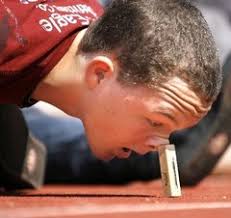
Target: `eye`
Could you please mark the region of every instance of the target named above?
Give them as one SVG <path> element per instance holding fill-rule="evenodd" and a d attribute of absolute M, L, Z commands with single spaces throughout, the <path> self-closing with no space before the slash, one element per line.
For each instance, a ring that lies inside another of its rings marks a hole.
<path fill-rule="evenodd" d="M 155 121 L 150 121 L 152 120 L 148 119 L 147 120 L 150 126 L 155 127 L 162 127 L 163 125 L 163 123 Z"/>

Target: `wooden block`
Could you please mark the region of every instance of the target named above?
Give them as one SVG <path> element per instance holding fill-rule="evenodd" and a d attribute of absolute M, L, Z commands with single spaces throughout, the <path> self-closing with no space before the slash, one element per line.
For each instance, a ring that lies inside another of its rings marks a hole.
<path fill-rule="evenodd" d="M 158 150 L 159 154 L 160 167 L 161 171 L 162 182 L 165 195 L 169 197 L 177 197 L 181 196 L 181 190 L 179 178 L 178 168 L 176 156 L 175 146 L 173 144 L 169 144 L 171 145 L 160 146 Z"/>

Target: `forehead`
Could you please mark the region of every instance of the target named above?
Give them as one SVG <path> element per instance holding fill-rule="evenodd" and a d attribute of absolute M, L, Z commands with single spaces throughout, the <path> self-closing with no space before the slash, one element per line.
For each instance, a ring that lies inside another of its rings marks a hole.
<path fill-rule="evenodd" d="M 187 126 L 193 125 L 198 121 L 206 114 L 210 107 L 206 107 L 202 104 L 201 100 L 195 92 L 190 89 L 187 83 L 178 77 L 175 77 L 170 80 L 160 85 L 154 89 L 147 88 L 141 87 L 137 88 L 135 92 L 133 97 L 131 94 L 130 98 L 134 97 L 137 103 L 142 104 L 147 112 L 152 113 L 160 113 L 173 120 L 179 123 L 183 123 Z M 184 120 L 184 122 L 181 121 Z"/>

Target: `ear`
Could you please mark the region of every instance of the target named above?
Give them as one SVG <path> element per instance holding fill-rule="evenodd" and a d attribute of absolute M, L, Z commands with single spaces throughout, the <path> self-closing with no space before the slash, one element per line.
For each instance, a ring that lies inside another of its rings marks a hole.
<path fill-rule="evenodd" d="M 87 65 L 85 75 L 85 81 L 87 85 L 90 89 L 92 89 L 100 85 L 104 82 L 116 76 L 115 74 L 113 60 L 108 57 L 104 56 L 96 56 L 87 63 Z"/>

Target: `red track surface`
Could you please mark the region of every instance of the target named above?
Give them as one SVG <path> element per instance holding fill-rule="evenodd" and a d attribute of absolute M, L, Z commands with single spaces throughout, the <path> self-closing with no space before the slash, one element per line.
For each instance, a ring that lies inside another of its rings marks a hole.
<path fill-rule="evenodd" d="M 120 217 L 133 218 L 144 218 L 157 217 L 166 218 L 170 217 L 185 218 L 197 218 L 201 217 L 205 218 L 214 217 L 218 218 L 231 217 L 231 175 L 224 176 L 211 176 L 203 181 L 200 185 L 190 188 L 183 188 L 183 196 L 180 198 L 165 198 L 162 193 L 161 182 L 157 181 L 146 183 L 135 183 L 124 186 L 83 186 L 77 185 L 71 186 L 67 185 L 59 186 L 46 186 L 39 190 L 25 191 L 24 193 L 12 194 L 1 193 L 0 200 L 0 218 L 54 218 L 59 218 L 63 217 L 68 218 L 74 217 L 95 218 L 116 218 Z"/>

